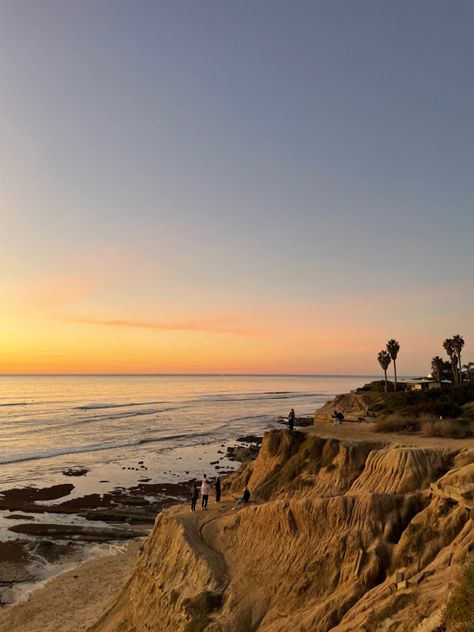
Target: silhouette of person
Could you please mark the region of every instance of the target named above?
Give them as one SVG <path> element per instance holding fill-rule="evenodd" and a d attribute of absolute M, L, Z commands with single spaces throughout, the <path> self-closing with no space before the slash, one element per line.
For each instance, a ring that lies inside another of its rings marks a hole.
<path fill-rule="evenodd" d="M 288 418 L 289 431 L 293 431 L 296 417 L 294 409 L 292 408 L 289 413 Z"/>

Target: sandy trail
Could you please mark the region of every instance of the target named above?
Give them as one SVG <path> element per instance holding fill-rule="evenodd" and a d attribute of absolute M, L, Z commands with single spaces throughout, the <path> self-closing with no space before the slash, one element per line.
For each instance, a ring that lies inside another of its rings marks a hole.
<path fill-rule="evenodd" d="M 386 433 L 381 433 L 375 432 L 375 423 L 365 421 L 360 423 L 356 422 L 344 422 L 343 424 L 335 426 L 331 423 L 323 422 L 318 422 L 314 425 L 302 429 L 298 429 L 298 431 L 310 434 L 315 434 L 323 438 L 330 438 L 346 440 L 358 442 L 363 441 L 367 441 L 382 442 L 390 446 L 421 447 L 437 449 L 451 449 L 455 450 L 470 449 L 474 449 L 474 438 L 457 439 L 440 437 L 427 437 L 420 434 Z"/>

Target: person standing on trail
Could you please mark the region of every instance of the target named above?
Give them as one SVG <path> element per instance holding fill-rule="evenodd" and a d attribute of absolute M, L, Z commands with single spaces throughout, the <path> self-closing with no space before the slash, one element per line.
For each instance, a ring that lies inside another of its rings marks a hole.
<path fill-rule="evenodd" d="M 203 510 L 207 509 L 208 499 L 210 490 L 210 486 L 206 476 L 205 474 L 201 485 L 202 507 Z"/>
<path fill-rule="evenodd" d="M 218 475 L 215 482 L 215 498 L 216 502 L 220 502 L 221 496 L 221 480 L 219 476 L 220 475 Z"/>
<path fill-rule="evenodd" d="M 292 408 L 289 413 L 288 418 L 289 431 L 293 431 L 296 417 L 294 409 Z"/>
<path fill-rule="evenodd" d="M 191 487 L 191 510 L 194 511 L 196 510 L 196 505 L 199 494 L 199 490 L 196 481 L 194 480 Z"/>

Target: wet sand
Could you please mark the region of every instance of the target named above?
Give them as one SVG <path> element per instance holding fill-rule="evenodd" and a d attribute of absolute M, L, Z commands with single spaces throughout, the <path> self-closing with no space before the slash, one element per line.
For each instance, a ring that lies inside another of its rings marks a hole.
<path fill-rule="evenodd" d="M 92 559 L 77 567 L 50 580 L 29 594 L 25 601 L 0 611 L 0 632 L 82 632 L 87 630 L 107 608 L 118 591 L 127 580 L 133 568 L 140 542 L 130 542 L 118 553 L 97 559 Z"/>

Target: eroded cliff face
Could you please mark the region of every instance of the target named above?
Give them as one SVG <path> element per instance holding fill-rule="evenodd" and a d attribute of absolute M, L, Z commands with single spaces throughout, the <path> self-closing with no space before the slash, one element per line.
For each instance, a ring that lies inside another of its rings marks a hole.
<path fill-rule="evenodd" d="M 111 609 L 93 629 L 98 631 L 139 632 L 146 630 L 169 631 L 249 632 L 322 631 L 433 630 L 439 623 L 440 607 L 445 603 L 457 569 L 473 547 L 472 510 L 474 487 L 474 451 L 386 446 L 377 441 L 352 442 L 341 439 L 323 439 L 311 433 L 267 432 L 258 459 L 232 476 L 226 486 L 232 492 L 240 489 L 247 481 L 257 501 L 236 512 L 226 502 L 211 511 L 191 514 L 188 508 L 175 508 L 160 515 L 141 552 L 133 575 Z"/>

